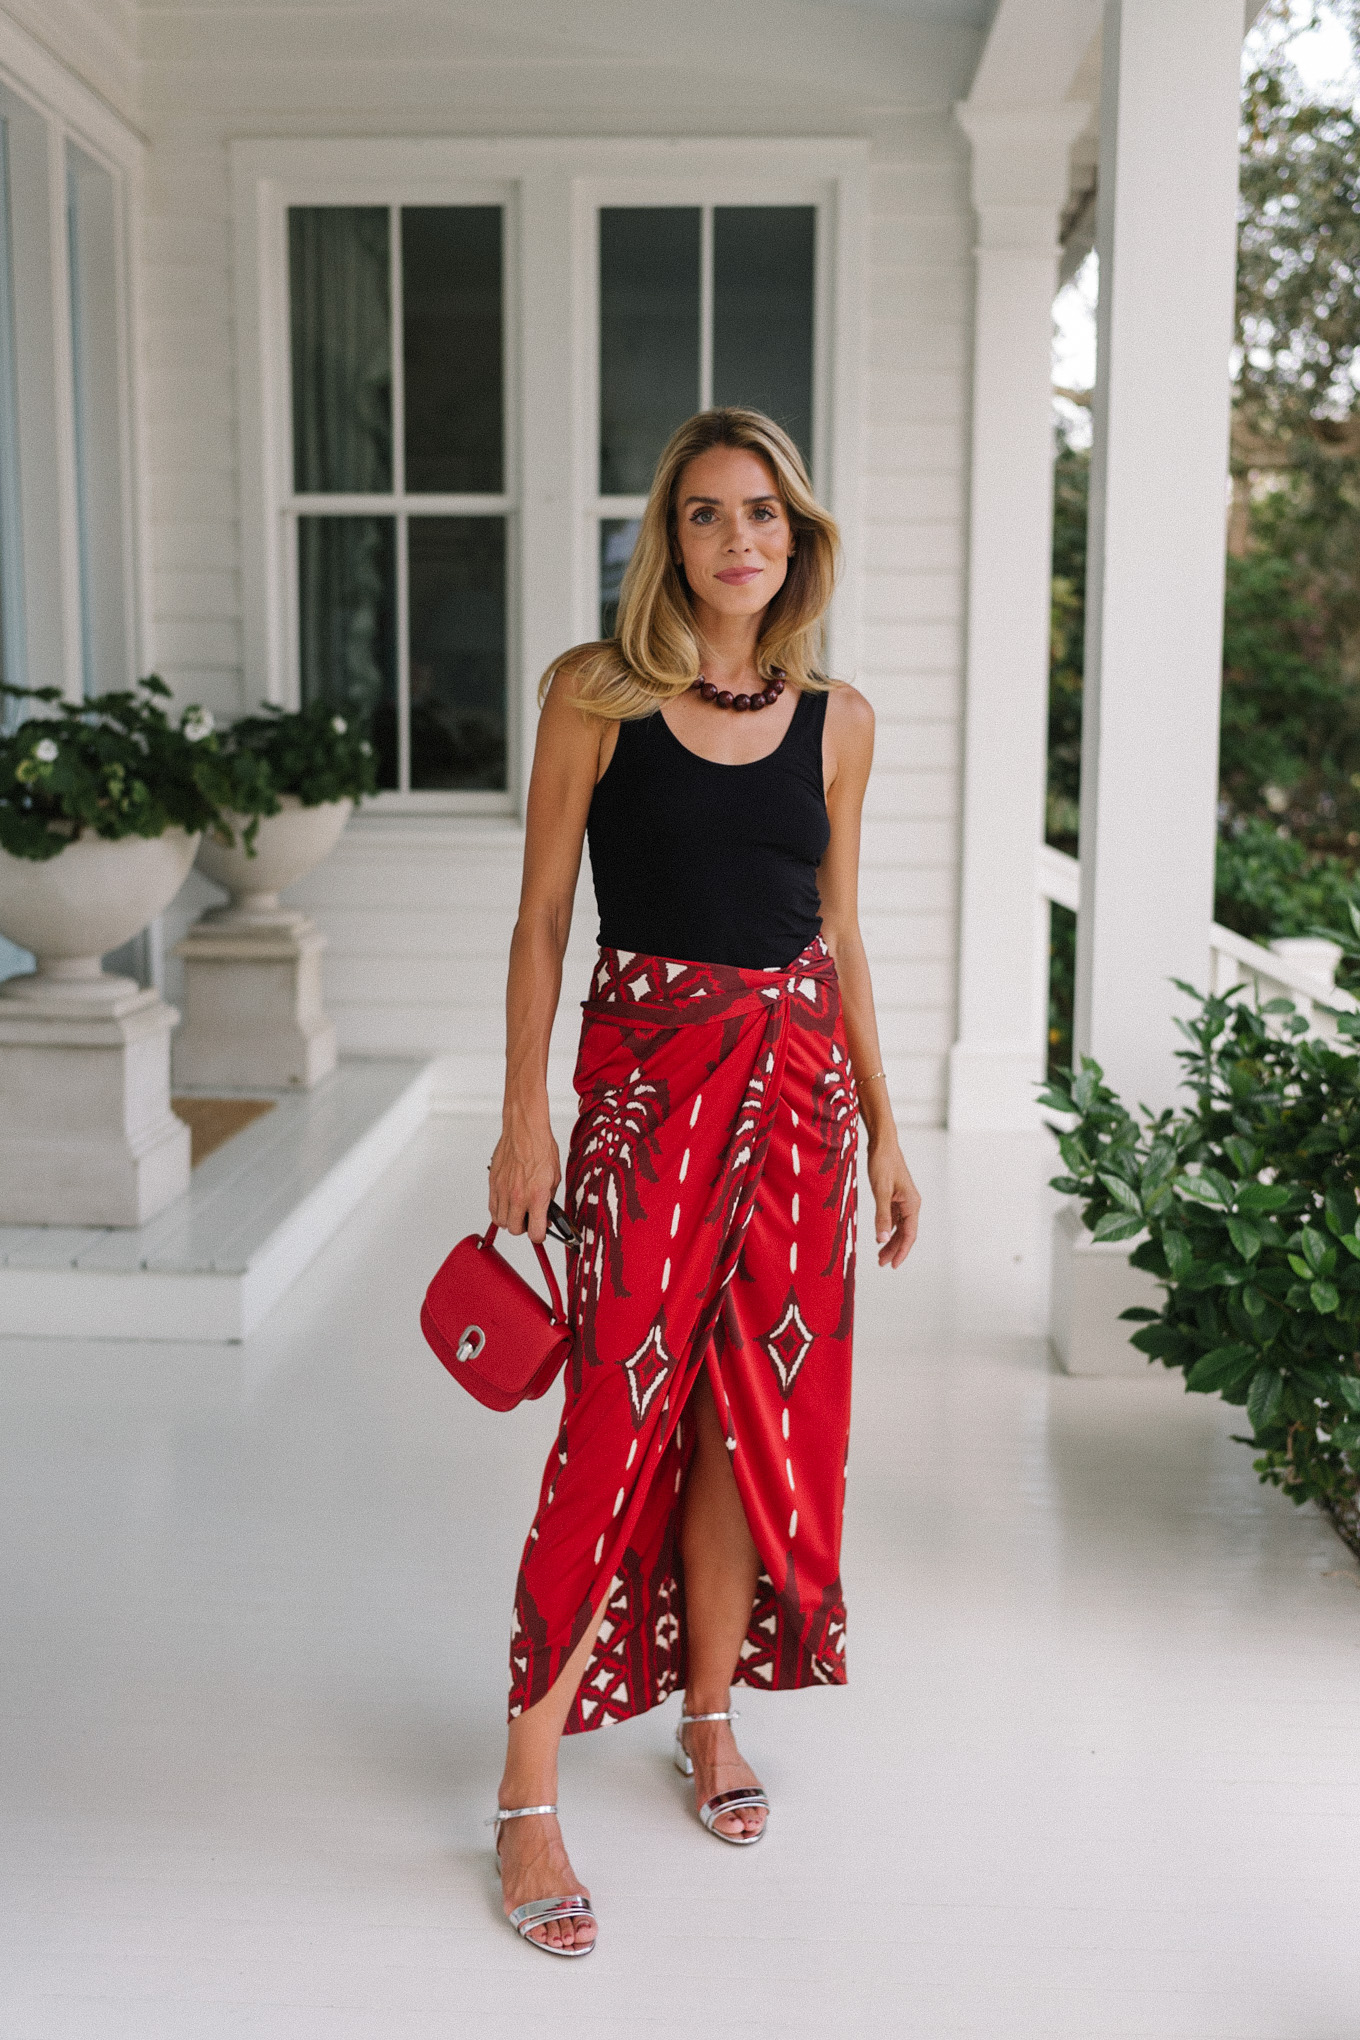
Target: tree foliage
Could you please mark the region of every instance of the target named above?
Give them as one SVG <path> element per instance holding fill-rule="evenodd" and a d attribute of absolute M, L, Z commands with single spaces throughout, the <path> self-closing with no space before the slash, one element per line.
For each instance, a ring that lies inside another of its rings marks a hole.
<path fill-rule="evenodd" d="M 1057 848 L 1076 855 L 1079 817 L 1086 580 L 1086 538 L 1089 484 L 1089 454 L 1059 437 L 1054 472 L 1053 569 L 1051 606 L 1046 839 Z"/>
<path fill-rule="evenodd" d="M 1360 835 L 1360 124 L 1354 105 L 1309 94 L 1290 58 L 1292 41 L 1320 18 L 1274 0 L 1254 41 L 1258 55 L 1244 82 L 1234 395 L 1234 462 L 1239 471 L 1258 468 L 1245 554 L 1229 560 L 1222 731 L 1222 781 L 1227 817 L 1271 817 L 1310 847 L 1355 861 Z M 1360 51 L 1360 0 L 1330 0 L 1326 11 L 1344 24 Z"/>
<path fill-rule="evenodd" d="M 1353 105 L 1310 98 L 1290 58 L 1290 43 L 1320 17 L 1298 18 L 1286 0 L 1277 0 L 1266 12 L 1258 57 L 1244 84 L 1237 298 L 1238 343 L 1237 404 L 1248 425 L 1271 436 L 1328 443 L 1327 427 L 1343 426 L 1355 412 L 1360 361 L 1360 123 Z M 1360 9 L 1355 0 L 1333 0 L 1327 12 L 1342 20 L 1360 46 Z"/>

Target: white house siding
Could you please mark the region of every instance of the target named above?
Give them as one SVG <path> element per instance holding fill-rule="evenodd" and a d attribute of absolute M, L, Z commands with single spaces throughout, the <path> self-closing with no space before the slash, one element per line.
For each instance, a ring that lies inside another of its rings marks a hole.
<path fill-rule="evenodd" d="M 686 10 L 596 5 L 562 11 L 528 0 L 457 9 L 249 7 L 226 2 L 212 7 L 143 6 L 140 123 L 149 135 L 142 300 L 156 662 L 179 694 L 229 715 L 259 698 L 258 677 L 243 671 L 237 444 L 257 423 L 236 417 L 228 142 L 233 136 L 436 134 L 861 135 L 871 140 L 870 237 L 861 558 L 850 562 L 861 626 L 859 681 L 879 711 L 879 759 L 865 823 L 863 912 L 877 983 L 885 1054 L 903 1119 L 938 1124 L 953 1027 L 965 447 L 971 232 L 962 147 L 949 108 L 966 91 L 980 40 L 975 27 L 922 0 L 933 26 L 858 5 L 778 3 L 745 18 L 706 0 Z M 521 837 L 498 821 L 388 821 L 371 814 L 353 826 L 330 862 L 294 893 L 328 933 L 328 999 L 346 1049 L 439 1054 L 446 1102 L 481 1102 L 498 1094 L 504 959 L 517 891 Z M 554 1090 L 565 1090 L 571 1031 L 593 930 L 589 899 L 581 899 L 554 1058 Z M 198 896 L 189 891 L 167 931 L 172 936 Z"/>
<path fill-rule="evenodd" d="M 947 1054 L 954 1035 L 965 496 L 972 239 L 965 164 L 951 122 L 921 120 L 909 148 L 872 169 L 865 450 L 862 508 L 863 579 L 860 684 L 875 705 L 878 727 L 876 763 L 866 808 L 861 879 L 863 924 L 873 963 L 882 1039 L 899 1116 L 913 1124 L 943 1121 Z"/>

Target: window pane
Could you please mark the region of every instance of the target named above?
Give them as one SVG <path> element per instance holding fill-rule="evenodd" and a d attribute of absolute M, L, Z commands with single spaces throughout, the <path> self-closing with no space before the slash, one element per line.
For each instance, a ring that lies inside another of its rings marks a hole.
<path fill-rule="evenodd" d="M 14 370 L 14 336 L 9 187 L 8 123 L 0 116 L 0 680 L 12 686 L 25 685 L 21 534 L 18 462 L 17 409 Z M 18 720 L 18 705 L 0 697 L 0 732 Z M 5 975 L 5 947 L 0 943 L 0 975 Z"/>
<path fill-rule="evenodd" d="M 503 487 L 502 309 L 502 213 L 499 207 L 405 207 L 401 216 L 406 487 L 412 492 L 499 493 Z"/>
<path fill-rule="evenodd" d="M 70 144 L 65 157 L 72 352 L 77 538 L 84 688 L 88 695 L 129 683 L 124 577 L 124 519 L 115 232 L 115 191 L 110 172 Z"/>
<path fill-rule="evenodd" d="M 699 407 L 700 213 L 699 208 L 661 208 L 603 208 L 600 213 L 601 444 L 600 449 L 600 491 L 605 494 L 639 494 L 647 491 L 659 455 L 670 433 Z"/>
<path fill-rule="evenodd" d="M 713 385 L 715 404 L 750 406 L 763 411 L 785 427 L 810 462 L 812 414 L 815 207 L 717 207 L 714 214 L 714 296 Z"/>
<path fill-rule="evenodd" d="M 397 786 L 394 521 L 390 518 L 302 516 L 298 522 L 301 697 L 304 704 L 320 699 L 332 702 L 346 716 L 371 718 L 371 734 L 378 753 L 379 785 L 389 789 Z"/>
<path fill-rule="evenodd" d="M 411 787 L 425 790 L 472 789 L 503 790 L 506 786 L 506 589 L 505 520 L 500 517 L 412 517 L 408 527 L 410 654 Z"/>
<path fill-rule="evenodd" d="M 295 207 L 289 209 L 290 296 L 293 397 L 294 486 L 298 492 L 386 492 L 392 487 L 392 457 L 388 213 L 384 207 Z"/>
<path fill-rule="evenodd" d="M 611 638 L 616 634 L 619 599 L 624 573 L 634 550 L 640 530 L 640 519 L 602 519 L 600 525 L 600 634 L 602 638 Z"/>

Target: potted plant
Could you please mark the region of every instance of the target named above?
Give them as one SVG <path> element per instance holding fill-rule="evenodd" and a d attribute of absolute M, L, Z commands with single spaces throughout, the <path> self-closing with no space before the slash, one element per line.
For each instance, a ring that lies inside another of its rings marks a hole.
<path fill-rule="evenodd" d="M 317 865 L 333 848 L 357 800 L 377 790 L 373 746 L 365 730 L 321 701 L 291 713 L 269 706 L 232 724 L 222 737 L 224 825 L 206 832 L 198 854 L 198 867 L 231 895 L 230 905 L 205 917 L 217 921 L 295 924 L 302 918 L 280 907 L 278 893 Z"/>
<path fill-rule="evenodd" d="M 0 737 L 0 931 L 36 956 L 37 969 L 0 985 L 0 1224 L 139 1226 L 189 1187 L 190 1132 L 171 1110 L 169 1037 L 178 1015 L 153 990 L 103 972 L 100 957 L 138 932 L 179 890 L 205 828 L 222 826 L 223 762 L 210 713 L 193 707 L 170 719 L 166 687 L 153 675 L 133 688 L 70 704 L 54 688 L 3 691 L 33 712 Z"/>
<path fill-rule="evenodd" d="M 209 711 L 190 706 L 173 722 L 163 705 L 171 696 L 163 683 L 153 675 L 136 686 L 71 704 L 54 688 L 0 688 L 2 696 L 32 704 L 35 711 L 0 739 L 0 932 L 37 957 L 37 972 L 6 981 L 2 992 L 9 998 L 65 997 L 106 1002 L 124 982 L 103 975 L 99 958 L 141 930 L 178 892 L 206 828 L 221 827 L 222 763 Z"/>
<path fill-rule="evenodd" d="M 1164 1306 L 1124 1311 L 1139 1324 L 1131 1342 L 1153 1360 L 1184 1372 L 1189 1392 L 1214 1393 L 1245 1411 L 1256 1472 L 1299 1503 L 1314 1499 L 1352 1550 L 1360 1555 L 1360 1058 L 1360 1013 L 1337 1011 L 1338 1039 L 1317 1039 L 1287 999 L 1257 1008 L 1229 996 L 1206 998 L 1194 993 L 1200 1012 L 1184 1026 L 1187 1104 L 1178 1110 L 1136 1118 L 1102 1080 L 1102 1069 L 1091 1060 L 1051 1081 L 1040 1102 L 1070 1121 L 1058 1140 L 1066 1170 L 1053 1187 L 1082 1200 L 1084 1220 L 1098 1242 L 1142 1238 L 1129 1258 L 1164 1287 Z M 1360 957 L 1360 917 L 1351 910 L 1357 937 L 1344 945 L 1351 976 Z"/>

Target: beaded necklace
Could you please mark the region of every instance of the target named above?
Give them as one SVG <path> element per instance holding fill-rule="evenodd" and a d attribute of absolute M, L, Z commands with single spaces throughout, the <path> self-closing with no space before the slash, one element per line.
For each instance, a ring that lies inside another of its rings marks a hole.
<path fill-rule="evenodd" d="M 773 669 L 772 678 L 763 690 L 755 693 L 733 693 L 728 690 L 720 690 L 702 676 L 692 684 L 692 690 L 700 693 L 701 697 L 722 709 L 732 709 L 741 712 L 763 709 L 777 701 L 785 689 L 786 677 L 782 669 Z"/>

